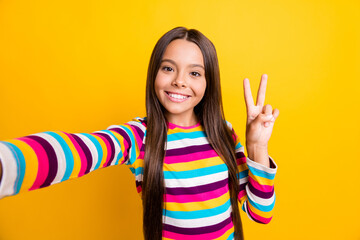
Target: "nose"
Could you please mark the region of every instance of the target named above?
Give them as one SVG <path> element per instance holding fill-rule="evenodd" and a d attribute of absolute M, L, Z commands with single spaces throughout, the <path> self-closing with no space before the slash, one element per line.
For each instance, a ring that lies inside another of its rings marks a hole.
<path fill-rule="evenodd" d="M 182 87 L 186 87 L 187 85 L 186 77 L 184 76 L 182 76 L 184 75 L 180 73 L 178 74 L 177 75 L 172 84 L 175 86 L 182 88 Z"/>

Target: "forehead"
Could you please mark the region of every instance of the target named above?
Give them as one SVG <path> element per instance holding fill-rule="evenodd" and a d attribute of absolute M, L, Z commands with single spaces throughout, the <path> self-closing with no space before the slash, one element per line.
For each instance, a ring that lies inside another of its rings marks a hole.
<path fill-rule="evenodd" d="M 163 58 L 164 59 L 170 59 L 174 61 L 179 64 L 185 64 L 183 65 L 194 64 L 199 64 L 203 65 L 204 63 L 203 57 L 202 53 L 200 49 L 195 43 L 182 39 L 177 39 L 170 42 L 170 43 L 167 47 L 164 53 Z"/>

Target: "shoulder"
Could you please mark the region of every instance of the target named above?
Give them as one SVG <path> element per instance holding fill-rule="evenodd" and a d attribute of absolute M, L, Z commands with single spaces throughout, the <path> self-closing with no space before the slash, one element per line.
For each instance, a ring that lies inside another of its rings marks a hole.
<path fill-rule="evenodd" d="M 146 131 L 146 127 L 147 119 L 146 117 L 136 117 L 131 120 L 132 121 L 127 122 L 128 125 L 131 125 L 139 128 L 143 130 L 144 131 Z"/>
<path fill-rule="evenodd" d="M 120 130 L 121 129 L 127 132 L 126 129 L 132 129 L 133 131 L 134 132 L 142 136 L 143 136 L 146 131 L 146 117 L 140 118 L 142 117 L 136 117 L 131 120 L 122 124 L 118 125 L 112 125 L 107 128 L 107 130 L 118 129 Z"/>
<path fill-rule="evenodd" d="M 227 126 L 231 132 L 233 138 L 235 142 L 237 141 L 238 137 L 235 131 L 236 130 L 234 130 L 232 125 L 229 121 L 225 120 L 225 122 Z"/>

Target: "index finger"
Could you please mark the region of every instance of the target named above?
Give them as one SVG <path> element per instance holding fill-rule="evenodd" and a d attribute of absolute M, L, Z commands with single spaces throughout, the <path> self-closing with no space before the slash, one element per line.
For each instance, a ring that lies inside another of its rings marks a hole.
<path fill-rule="evenodd" d="M 249 81 L 246 77 L 243 82 L 244 88 L 244 96 L 246 104 L 247 109 L 248 109 L 252 106 L 254 106 L 254 103 L 250 87 L 250 85 Z"/>
<path fill-rule="evenodd" d="M 258 91 L 257 98 L 257 104 L 255 105 L 260 106 L 264 106 L 265 99 L 265 95 L 267 83 L 267 75 L 265 74 L 263 74 L 261 78 L 261 80 Z"/>

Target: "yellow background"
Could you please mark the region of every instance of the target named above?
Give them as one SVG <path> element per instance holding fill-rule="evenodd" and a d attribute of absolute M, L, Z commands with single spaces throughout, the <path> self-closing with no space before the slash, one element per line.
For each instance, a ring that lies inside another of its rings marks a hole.
<path fill-rule="evenodd" d="M 219 58 L 225 114 L 245 143 L 245 126 L 246 114 L 242 82 L 249 77 L 255 102 L 261 74 L 268 73 L 268 82 L 265 102 L 280 110 L 269 145 L 269 153 L 279 166 L 275 182 L 276 202 L 273 220 L 267 225 L 260 225 L 249 220 L 245 214 L 241 212 L 246 239 L 360 239 L 360 157 L 360 123 L 359 119 L 360 73 L 360 1 L 303 1 L 121 1 L 57 0 L 19 1 L 1 0 L 0 8 L 0 140 L 14 138 L 45 131 L 91 132 L 129 121 L 135 116 L 145 116 L 145 83 L 147 67 L 151 52 L 157 40 L 167 31 L 178 26 L 198 29 L 215 44 Z M 34 191 L 23 193 L 0 200 L 0 240 L 37 239 L 142 239 L 142 208 L 140 199 L 136 191 L 134 177 L 126 166 L 112 166 L 79 178 Z"/>

